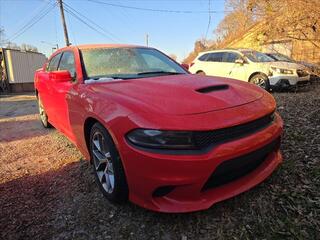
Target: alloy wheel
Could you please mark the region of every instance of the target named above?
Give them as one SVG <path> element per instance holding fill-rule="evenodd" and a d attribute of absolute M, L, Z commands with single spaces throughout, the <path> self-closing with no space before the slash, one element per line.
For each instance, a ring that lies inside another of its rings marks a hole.
<path fill-rule="evenodd" d="M 259 76 L 258 76 L 254 78 L 253 81 L 254 84 L 264 89 L 266 89 L 266 82 L 264 78 Z"/>
<path fill-rule="evenodd" d="M 106 143 L 105 139 L 102 133 L 98 131 L 96 132 L 95 132 L 92 138 L 92 151 L 94 168 L 96 172 L 98 178 L 103 188 L 106 192 L 110 194 L 114 191 L 115 181 L 113 163 L 110 152 L 109 148 Z"/>

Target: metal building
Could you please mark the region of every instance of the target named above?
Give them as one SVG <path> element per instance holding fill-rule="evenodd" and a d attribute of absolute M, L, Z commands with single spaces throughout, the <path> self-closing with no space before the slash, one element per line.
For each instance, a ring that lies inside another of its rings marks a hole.
<path fill-rule="evenodd" d="M 33 91 L 34 89 L 33 83 L 34 79 L 34 74 L 36 70 L 42 67 L 46 60 L 45 54 L 35 52 L 12 49 L 0 48 L 0 92 L 18 92 Z"/>

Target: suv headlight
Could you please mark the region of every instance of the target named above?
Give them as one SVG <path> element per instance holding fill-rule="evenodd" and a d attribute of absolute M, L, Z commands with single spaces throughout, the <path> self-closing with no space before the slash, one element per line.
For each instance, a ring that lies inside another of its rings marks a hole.
<path fill-rule="evenodd" d="M 188 131 L 167 131 L 147 129 L 135 129 L 127 134 L 127 139 L 133 144 L 139 146 L 148 148 L 169 149 L 197 149 L 193 138 L 193 133 Z"/>
<path fill-rule="evenodd" d="M 276 73 L 281 74 L 292 74 L 294 73 L 293 70 L 288 69 L 284 69 L 275 67 L 271 67 L 271 70 Z"/>

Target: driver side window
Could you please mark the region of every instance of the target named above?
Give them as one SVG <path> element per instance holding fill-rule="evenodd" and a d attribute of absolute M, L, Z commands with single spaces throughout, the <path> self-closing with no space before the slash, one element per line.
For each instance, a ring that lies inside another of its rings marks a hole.
<path fill-rule="evenodd" d="M 72 52 L 68 51 L 67 51 L 65 52 L 64 52 L 61 58 L 59 65 L 58 70 L 68 70 L 73 78 L 75 79 L 76 77 L 75 63 L 74 54 Z"/>
<path fill-rule="evenodd" d="M 46 71 L 48 72 L 55 71 L 57 70 L 61 55 L 61 53 L 58 54 L 51 59 L 47 66 Z"/>

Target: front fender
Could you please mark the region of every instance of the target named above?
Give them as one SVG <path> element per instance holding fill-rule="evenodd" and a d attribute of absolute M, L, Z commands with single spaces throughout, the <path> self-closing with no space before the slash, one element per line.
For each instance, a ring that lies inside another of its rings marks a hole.
<path fill-rule="evenodd" d="M 74 142 L 86 159 L 90 159 L 90 155 L 87 147 L 86 140 L 85 124 L 88 119 L 94 119 L 102 124 L 108 131 L 117 145 L 117 140 L 113 131 L 112 126 L 117 122 L 121 121 L 127 117 L 132 111 L 101 94 L 97 94 L 81 84 L 71 91 L 74 93 L 69 93 L 68 103 L 69 119 L 73 134 L 75 138 Z"/>

